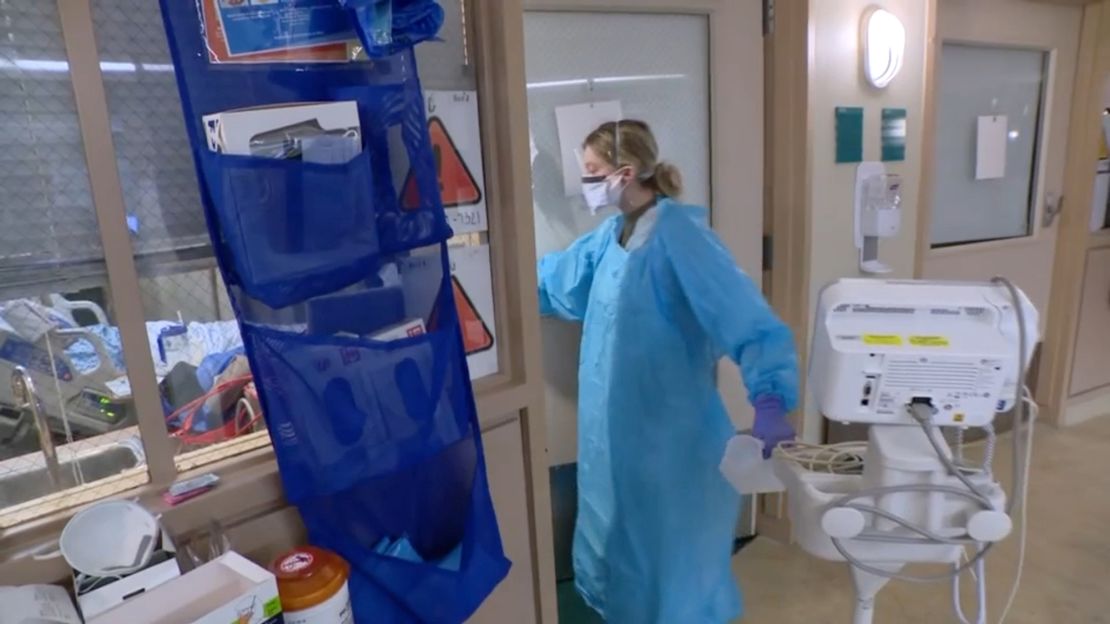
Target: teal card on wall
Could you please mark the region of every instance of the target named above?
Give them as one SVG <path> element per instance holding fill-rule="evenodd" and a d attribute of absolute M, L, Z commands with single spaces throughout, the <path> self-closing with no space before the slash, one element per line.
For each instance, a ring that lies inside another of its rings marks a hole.
<path fill-rule="evenodd" d="M 907 111 L 903 108 L 883 108 L 881 116 L 881 161 L 905 161 L 907 127 Z"/>
<path fill-rule="evenodd" d="M 846 107 L 840 106 L 835 109 L 836 120 L 835 124 L 836 132 L 836 163 L 853 163 L 862 161 L 863 153 L 863 122 L 864 112 L 862 107 Z"/>

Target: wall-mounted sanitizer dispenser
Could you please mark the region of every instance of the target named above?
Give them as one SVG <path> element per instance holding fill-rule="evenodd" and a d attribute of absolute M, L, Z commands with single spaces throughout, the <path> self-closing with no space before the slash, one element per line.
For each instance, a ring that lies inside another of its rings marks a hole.
<path fill-rule="evenodd" d="M 891 272 L 891 268 L 879 260 L 879 239 L 893 237 L 899 233 L 901 217 L 902 179 L 900 175 L 887 173 L 882 162 L 862 162 L 857 169 L 854 208 L 854 243 L 860 254 L 860 272 L 872 274 L 883 274 Z"/>

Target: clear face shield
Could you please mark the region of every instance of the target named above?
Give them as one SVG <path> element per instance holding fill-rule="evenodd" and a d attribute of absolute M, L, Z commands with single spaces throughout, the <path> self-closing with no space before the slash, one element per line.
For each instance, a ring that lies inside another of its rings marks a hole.
<path fill-rule="evenodd" d="M 610 174 L 591 174 L 587 169 L 585 162 L 585 156 L 582 148 L 575 148 L 575 154 L 582 172 L 582 191 L 586 204 L 592 215 L 596 215 L 600 210 L 610 206 L 619 206 L 622 195 L 627 184 L 621 180 L 620 174 L 628 165 L 617 166 Z M 615 147 L 612 161 L 618 162 L 620 151 L 620 133 L 618 120 L 614 139 Z"/>

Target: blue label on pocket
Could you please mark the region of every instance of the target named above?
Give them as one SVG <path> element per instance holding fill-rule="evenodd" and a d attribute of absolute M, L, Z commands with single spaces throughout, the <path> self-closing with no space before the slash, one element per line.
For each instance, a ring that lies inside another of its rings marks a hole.
<path fill-rule="evenodd" d="M 238 55 L 289 49 L 344 41 L 357 38 L 346 10 L 335 0 L 214 0 L 218 7 L 218 15 L 226 41 L 228 52 L 232 55 Z"/>

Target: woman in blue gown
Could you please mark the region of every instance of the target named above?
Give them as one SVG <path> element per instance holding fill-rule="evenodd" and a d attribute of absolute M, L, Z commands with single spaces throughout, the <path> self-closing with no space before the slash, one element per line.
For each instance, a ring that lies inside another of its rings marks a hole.
<path fill-rule="evenodd" d="M 731 572 L 731 548 L 739 510 L 739 498 L 717 469 L 733 429 L 716 387 L 715 365 L 725 356 L 738 363 L 756 415 L 753 433 L 769 449 L 795 435 L 786 417 L 797 401 L 797 363 L 791 331 L 773 313 L 759 290 L 708 226 L 706 209 L 679 203 L 681 177 L 672 165 L 659 161 L 657 143 L 645 122 L 627 120 L 602 124 L 583 143 L 583 192 L 591 210 L 614 205 L 620 212 L 563 251 L 544 256 L 538 264 L 540 312 L 583 324 L 579 374 L 578 514 L 573 551 L 576 586 L 588 604 L 613 624 L 721 624 L 741 615 L 740 592 Z"/>

